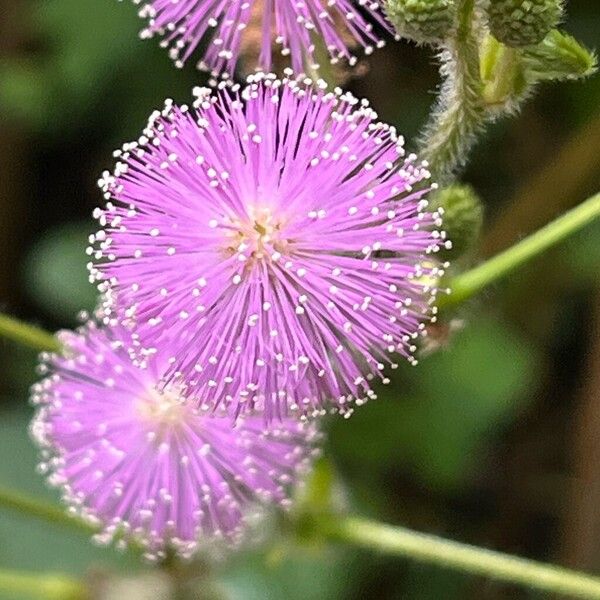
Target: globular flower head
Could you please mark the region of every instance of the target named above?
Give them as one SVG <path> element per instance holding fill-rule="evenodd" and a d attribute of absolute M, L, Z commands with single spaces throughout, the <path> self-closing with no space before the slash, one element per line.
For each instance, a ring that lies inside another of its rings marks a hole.
<path fill-rule="evenodd" d="M 211 0 L 146 0 L 139 14 L 149 22 L 141 35 L 145 38 L 161 35 L 163 45 L 169 47 L 171 56 L 178 66 L 182 66 L 202 42 L 207 45 L 206 53 L 198 63 L 199 68 L 212 71 L 214 75 L 233 73 L 243 48 L 252 42 L 260 47 L 258 65 L 261 70 L 273 70 L 272 42 L 281 47 L 281 53 L 289 58 L 293 69 L 298 73 L 318 68 L 316 44 L 322 44 L 334 63 L 343 58 L 352 64 L 356 61 L 351 52 L 351 46 L 360 45 L 367 54 L 384 44 L 375 31 L 376 27 L 391 29 L 384 17 L 381 5 L 377 0 L 307 0 L 300 2 L 293 0 L 253 0 L 222 2 Z"/>
<path fill-rule="evenodd" d="M 240 543 L 246 529 L 266 505 L 276 504 L 288 506 L 290 487 L 309 466 L 318 435 L 314 427 L 289 418 L 267 433 L 262 418 L 250 416 L 234 425 L 230 416 L 207 415 L 188 403 L 173 389 L 157 389 L 161 369 L 165 363 L 164 349 L 149 360 L 145 369 L 134 367 L 123 344 L 129 334 L 121 328 L 105 330 L 90 326 L 78 333 L 62 333 L 65 356 L 48 356 L 43 368 L 49 375 L 33 389 L 33 400 L 38 407 L 31 429 L 34 439 L 42 446 L 43 461 L 41 467 L 51 484 L 62 489 L 64 498 L 73 512 L 100 526 L 99 540 L 107 542 L 116 537 L 122 542 L 133 540 L 145 547 L 148 558 L 161 558 L 169 548 L 189 558 L 201 547 Z"/>
<path fill-rule="evenodd" d="M 285 416 L 289 409 L 306 414 L 320 414 L 325 404 L 349 415 L 353 403 L 375 396 L 369 380 L 383 379 L 384 365 L 397 366 L 394 354 L 412 358 L 415 340 L 434 311 L 431 306 L 441 268 L 433 254 L 444 242 L 438 213 L 427 211 L 426 186 L 420 184 L 429 174 L 413 155 L 403 158 L 403 146 L 393 127 L 380 123 L 366 101 L 298 82 L 259 75 L 243 89 L 199 90 L 194 110 L 167 102 L 164 111 L 154 113 L 140 141 L 123 146 L 114 174 L 105 173 L 100 183 L 109 201 L 106 208 L 95 213 L 104 229 L 94 236 L 92 275 L 105 295 L 105 320 L 116 319 L 132 328 L 140 364 L 159 347 L 165 334 L 177 340 L 164 381 L 184 386 L 185 393 L 208 407 L 234 404 L 236 412 L 263 410 L 267 421 Z"/>

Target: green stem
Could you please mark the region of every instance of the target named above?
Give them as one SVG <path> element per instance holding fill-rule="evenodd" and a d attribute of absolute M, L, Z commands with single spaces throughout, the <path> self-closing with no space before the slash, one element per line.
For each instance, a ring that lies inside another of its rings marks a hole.
<path fill-rule="evenodd" d="M 98 525 L 88 522 L 76 516 L 71 516 L 61 508 L 48 503 L 39 501 L 20 492 L 5 488 L 0 488 L 0 507 L 9 509 L 28 517 L 32 517 L 52 524 L 64 527 L 71 530 L 88 536 L 92 536 L 99 533 L 102 528 Z M 144 550 L 143 546 L 134 539 L 129 539 L 127 544 L 129 549 L 136 555 L 141 555 Z M 119 539 L 122 534 L 117 532 L 114 539 Z"/>
<path fill-rule="evenodd" d="M 420 155 L 429 162 L 430 168 L 436 181 L 442 183 L 449 179 L 459 166 L 464 164 L 467 152 L 474 142 L 478 132 L 483 126 L 485 115 L 484 107 L 481 98 L 482 85 L 479 72 L 479 59 L 477 34 L 475 26 L 475 0 L 459 0 L 457 4 L 458 24 L 455 36 L 448 41 L 442 53 L 443 64 L 440 71 L 445 80 L 442 86 L 437 107 L 433 112 L 420 143 Z"/>
<path fill-rule="evenodd" d="M 4 488 L 0 488 L 0 506 L 4 507 L 24 515 L 35 518 L 71 529 L 87 535 L 92 535 L 99 532 L 97 527 L 78 518 L 70 516 L 59 507 L 29 497 L 23 493 Z"/>
<path fill-rule="evenodd" d="M 19 343 L 39 351 L 52 351 L 56 352 L 60 351 L 60 345 L 53 335 L 37 327 L 22 322 L 5 314 L 0 314 L 0 335 Z"/>
<path fill-rule="evenodd" d="M 35 596 L 48 600 L 83 600 L 88 597 L 87 590 L 83 584 L 65 575 L 59 574 L 39 574 L 0 569 L 0 591 L 9 593 L 11 598 L 20 595 Z"/>
<path fill-rule="evenodd" d="M 449 282 L 451 292 L 449 296 L 441 296 L 438 303 L 440 307 L 461 302 L 471 297 L 493 282 L 497 281 L 547 249 L 561 241 L 595 219 L 600 217 L 600 193 L 598 193 L 536 232 L 504 251 L 476 267 L 457 276 Z"/>
<path fill-rule="evenodd" d="M 600 578 L 556 566 L 541 563 L 453 541 L 403 528 L 386 525 L 360 518 L 349 517 L 330 521 L 323 526 L 328 537 L 335 540 L 374 550 L 405 557 L 410 559 L 475 575 L 482 575 L 506 582 L 523 585 L 534 589 L 588 599 L 600 599 Z"/>

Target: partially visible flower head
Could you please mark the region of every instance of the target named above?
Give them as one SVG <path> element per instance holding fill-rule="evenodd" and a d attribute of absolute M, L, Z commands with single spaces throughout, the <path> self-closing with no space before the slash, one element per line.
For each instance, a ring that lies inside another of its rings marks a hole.
<path fill-rule="evenodd" d="M 267 421 L 285 416 L 289 409 L 306 414 L 320 414 L 325 404 L 349 415 L 353 404 L 375 396 L 370 382 L 374 377 L 386 381 L 384 365 L 397 366 L 393 353 L 412 359 L 415 340 L 435 311 L 432 306 L 437 280 L 443 271 L 434 254 L 444 242 L 439 214 L 427 211 L 426 186 L 414 187 L 430 174 L 414 155 L 403 158 L 403 146 L 393 127 L 380 123 L 366 101 L 298 82 L 256 74 L 244 89 L 237 86 L 214 93 L 200 88 L 194 110 L 168 102 L 163 111 L 154 113 L 140 140 L 122 147 L 114 174 L 105 173 L 100 183 L 109 201 L 106 208 L 95 213 L 104 229 L 93 237 L 91 276 L 105 295 L 105 321 L 119 320 L 133 329 L 138 363 L 161 347 L 163 336 L 177 340 L 165 378 L 208 407 L 235 404 L 237 412 L 263 410 Z"/>
<path fill-rule="evenodd" d="M 47 357 L 44 367 L 49 376 L 33 388 L 33 402 L 39 406 L 31 430 L 43 453 L 42 471 L 47 473 L 50 484 L 62 488 L 64 497 L 73 512 L 103 527 L 98 540 L 107 542 L 116 537 L 143 544 L 150 558 L 161 557 L 168 547 L 189 558 L 200 548 L 219 541 L 234 545 L 240 542 L 246 528 L 267 504 L 289 505 L 290 487 L 309 466 L 318 435 L 315 428 L 295 420 L 285 420 L 267 434 L 262 417 L 249 417 L 234 424 L 229 416 L 206 415 L 182 399 L 175 389 L 158 390 L 161 369 L 164 364 L 164 351 L 153 356 L 144 370 L 134 367 L 123 345 L 128 333 L 122 329 L 104 330 L 90 327 L 78 333 L 63 333 L 61 339 L 67 355 Z"/>
<path fill-rule="evenodd" d="M 211 71 L 213 75 L 232 75 L 248 37 L 260 47 L 258 67 L 263 70 L 273 70 L 272 42 L 281 47 L 281 53 L 289 58 L 292 67 L 298 74 L 318 67 L 316 44 L 322 43 L 334 63 L 343 58 L 354 64 L 356 60 L 349 46 L 362 45 L 366 54 L 370 54 L 374 47 L 382 47 L 383 41 L 376 35 L 374 24 L 391 31 L 390 26 L 383 15 L 382 6 L 377 0 L 306 0 L 299 2 L 292 0 L 233 0 L 224 2 L 212 0 L 133 0 L 143 5 L 138 14 L 149 21 L 141 36 L 146 38 L 158 35 L 163 38 L 162 45 L 170 48 L 170 54 L 177 66 L 182 66 L 202 42 L 206 43 L 207 48 L 203 59 L 198 62 L 198 68 Z"/>

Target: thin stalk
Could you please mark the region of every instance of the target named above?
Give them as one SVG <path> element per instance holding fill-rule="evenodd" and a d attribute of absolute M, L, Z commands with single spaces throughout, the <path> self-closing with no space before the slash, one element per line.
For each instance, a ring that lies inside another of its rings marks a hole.
<path fill-rule="evenodd" d="M 60 507 L 34 499 L 25 494 L 6 488 L 0 488 L 0 508 L 6 508 L 27 517 L 32 517 L 56 525 L 63 527 L 87 536 L 92 536 L 101 532 L 101 526 L 84 520 L 80 517 L 71 515 Z M 136 540 L 132 538 L 127 540 L 127 548 L 135 555 L 143 555 L 144 547 Z M 115 541 L 122 538 L 122 532 L 117 532 L 114 536 Z"/>
<path fill-rule="evenodd" d="M 440 307 L 461 302 L 471 297 L 489 285 L 504 277 L 525 263 L 534 258 L 552 246 L 563 240 L 600 216 L 600 193 L 597 193 L 576 207 L 572 209 L 541 229 L 504 251 L 470 270 L 458 275 L 448 283 L 452 293 L 448 296 L 441 296 L 438 303 Z"/>
<path fill-rule="evenodd" d="M 23 572 L 4 569 L 0 569 L 0 591 L 10 594 L 11 598 L 23 595 L 34 596 L 47 600 L 85 600 L 89 595 L 84 585 L 78 581 L 62 574 L 40 574 Z"/>
<path fill-rule="evenodd" d="M 56 352 L 60 351 L 60 345 L 53 335 L 35 326 L 20 321 L 14 318 L 4 314 L 0 314 L 0 335 L 21 344 L 39 351 L 52 351 Z"/>
<path fill-rule="evenodd" d="M 349 517 L 329 521 L 323 526 L 326 534 L 330 539 L 377 551 L 400 556 L 414 560 L 474 575 L 480 575 L 538 590 L 588 599 L 600 599 L 600 578 L 575 571 L 453 541 L 403 528 L 383 524 L 356 517 Z"/>
<path fill-rule="evenodd" d="M 50 523 L 68 528 L 88 535 L 92 535 L 98 532 L 98 528 L 94 525 L 72 516 L 65 512 L 60 507 L 34 499 L 20 492 L 5 488 L 0 488 L 0 506 L 29 517 L 33 517 L 44 521 Z"/>

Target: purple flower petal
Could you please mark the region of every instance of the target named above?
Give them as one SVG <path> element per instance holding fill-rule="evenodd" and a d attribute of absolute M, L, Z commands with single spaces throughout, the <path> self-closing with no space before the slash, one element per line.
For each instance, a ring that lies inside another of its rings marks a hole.
<path fill-rule="evenodd" d="M 433 255 L 443 241 L 438 213 L 427 212 L 427 170 L 413 155 L 403 159 L 404 150 L 394 128 L 379 122 L 366 101 L 288 80 L 280 81 L 262 74 L 251 77 L 248 87 L 217 92 L 199 88 L 194 110 L 167 102 L 164 110 L 153 115 L 140 141 L 123 146 L 114 174 L 105 173 L 100 183 L 109 204 L 95 213 L 104 229 L 95 236 L 93 280 L 102 280 L 99 287 L 106 295 L 104 310 L 106 322 L 117 319 L 133 329 L 138 363 L 162 344 L 163 336 L 176 341 L 164 382 L 176 382 L 202 406 L 235 405 L 238 412 L 264 410 L 267 421 L 285 416 L 290 410 L 319 415 L 325 405 L 348 414 L 354 400 L 360 403 L 375 395 L 369 381 L 375 377 L 385 382 L 384 365 L 396 366 L 395 353 L 413 360 L 414 342 L 432 316 L 436 282 L 443 270 Z"/>
<path fill-rule="evenodd" d="M 292 68 L 299 73 L 315 67 L 315 40 L 319 37 L 334 62 L 342 58 L 355 62 L 348 45 L 361 45 L 367 54 L 384 44 L 374 31 L 374 23 L 391 32 L 391 27 L 383 15 L 382 5 L 378 1 L 364 0 L 337 0 L 333 2 L 322 0 L 245 0 L 241 1 L 205 0 L 150 0 L 143 5 L 138 14 L 149 22 L 140 37 L 147 38 L 158 35 L 163 38 L 162 45 L 170 48 L 170 56 L 181 67 L 203 41 L 208 45 L 203 59 L 198 64 L 199 68 L 212 71 L 214 75 L 233 73 L 244 45 L 251 37 L 260 47 L 258 68 L 269 71 L 273 68 L 272 46 L 274 40 L 284 56 L 289 56 Z"/>
<path fill-rule="evenodd" d="M 231 416 L 205 414 L 182 399 L 175 389 L 156 389 L 169 349 L 165 346 L 148 360 L 145 370 L 133 365 L 125 349 L 128 333 L 121 328 L 102 330 L 90 326 L 79 334 L 63 332 L 61 340 L 67 349 L 66 356 L 49 356 L 44 368 L 50 375 L 34 387 L 33 400 L 39 407 L 31 428 L 33 436 L 43 449 L 42 471 L 48 474 L 50 483 L 61 488 L 65 499 L 74 512 L 102 526 L 98 539 L 107 542 L 116 536 L 135 540 L 146 548 L 148 558 L 160 558 L 168 547 L 187 557 L 202 547 L 214 548 L 217 541 L 229 544 L 239 544 L 250 521 L 261 512 L 261 506 L 273 504 L 288 506 L 290 487 L 309 466 L 317 437 L 316 428 L 289 418 L 267 433 L 262 417 L 250 416 L 234 425 Z"/>

